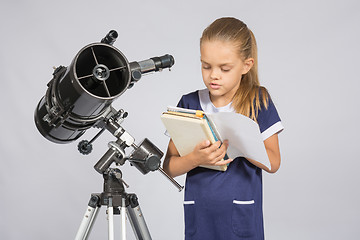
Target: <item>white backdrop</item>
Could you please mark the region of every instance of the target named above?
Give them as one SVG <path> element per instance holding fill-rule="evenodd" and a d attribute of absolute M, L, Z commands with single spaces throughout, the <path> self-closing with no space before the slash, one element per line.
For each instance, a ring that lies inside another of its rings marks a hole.
<path fill-rule="evenodd" d="M 52 67 L 62 65 L 68 66 L 78 51 L 87 44 L 100 41 L 112 28 L 120 33 L 115 45 L 131 61 L 138 61 L 168 53 L 174 56 L 176 62 L 172 70 L 145 76 L 132 89 L 125 92 L 113 105 L 117 109 L 123 108 L 130 114 L 122 125 L 139 142 L 146 137 L 165 152 L 168 141 L 159 117 L 168 105 L 175 105 L 182 94 L 204 87 L 201 78 L 199 58 L 199 39 L 204 28 L 218 17 L 233 16 L 244 20 L 256 35 L 259 48 L 259 69 L 262 84 L 268 88 L 279 111 L 286 129 L 280 136 L 282 163 L 280 170 L 274 175 L 264 174 L 264 209 L 266 238 L 271 240 L 304 239 L 357 239 L 360 232 L 360 195 L 357 185 L 360 181 L 359 170 L 359 98 L 360 82 L 358 78 L 360 41 L 360 3 L 354 0 L 332 1 L 245 1 L 236 0 L 208 1 L 133 1 L 107 0 L 103 1 L 85 0 L 79 1 L 1 0 L 0 7 L 1 118 L 0 169 L 0 238 L 8 240 L 19 239 L 73 239 L 83 216 L 91 193 L 102 191 L 102 177 L 92 167 L 106 151 L 108 142 L 115 139 L 107 132 L 96 141 L 92 155 L 83 156 L 77 152 L 77 143 L 62 145 L 52 143 L 41 136 L 35 127 L 33 117 L 36 105 L 45 92 L 53 71 Z M 182 205 L 183 193 L 179 193 L 159 172 L 144 175 L 127 163 L 121 167 L 125 180 L 131 187 L 126 191 L 137 193 L 147 223 L 154 239 L 183 239 L 184 232 Z M 105 207 L 102 207 L 89 239 L 105 239 L 107 235 Z M 82 139 L 90 139 L 97 131 L 90 128 Z M 131 229 L 128 226 L 128 239 L 134 239 Z M 178 181 L 184 185 L 184 177 L 178 177 Z"/>

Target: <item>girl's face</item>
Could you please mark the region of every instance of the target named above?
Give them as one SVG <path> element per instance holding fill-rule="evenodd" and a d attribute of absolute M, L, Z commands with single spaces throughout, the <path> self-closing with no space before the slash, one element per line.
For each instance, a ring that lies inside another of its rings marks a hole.
<path fill-rule="evenodd" d="M 247 73 L 250 69 L 253 63 L 253 59 L 242 60 L 237 52 L 235 47 L 232 43 L 218 40 L 206 41 L 202 42 L 200 48 L 203 80 L 210 93 L 210 98 L 215 107 L 220 107 L 225 106 L 231 102 L 241 82 L 242 75 Z"/>

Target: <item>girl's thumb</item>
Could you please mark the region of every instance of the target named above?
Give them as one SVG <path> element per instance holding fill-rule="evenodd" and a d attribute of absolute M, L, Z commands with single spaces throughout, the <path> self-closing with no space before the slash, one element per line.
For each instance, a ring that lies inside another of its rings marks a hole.
<path fill-rule="evenodd" d="M 199 146 L 201 147 L 199 148 L 205 148 L 209 146 L 211 144 L 209 140 L 204 140 L 206 141 L 201 142 Z"/>

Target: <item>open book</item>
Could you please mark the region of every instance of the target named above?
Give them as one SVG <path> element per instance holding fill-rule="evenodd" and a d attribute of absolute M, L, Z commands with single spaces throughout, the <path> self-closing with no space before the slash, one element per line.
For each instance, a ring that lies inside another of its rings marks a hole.
<path fill-rule="evenodd" d="M 191 152 L 197 144 L 205 140 L 209 140 L 212 144 L 218 140 L 222 141 L 226 139 L 230 142 L 227 152 L 227 156 L 231 158 L 242 157 L 249 158 L 262 164 L 271 169 L 270 162 L 268 158 L 258 124 L 249 118 L 240 114 L 229 112 L 222 112 L 211 114 L 205 113 L 201 111 L 174 107 L 168 107 L 167 111 L 162 114 L 161 119 L 163 123 L 174 143 L 180 155 L 183 156 Z M 222 171 L 226 171 L 227 165 L 221 166 L 200 166 Z"/>

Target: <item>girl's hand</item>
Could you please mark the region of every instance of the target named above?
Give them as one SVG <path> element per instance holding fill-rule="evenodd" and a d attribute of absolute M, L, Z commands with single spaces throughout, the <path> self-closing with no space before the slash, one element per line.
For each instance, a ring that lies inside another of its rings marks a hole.
<path fill-rule="evenodd" d="M 224 165 L 230 163 L 234 159 L 222 160 L 225 156 L 228 145 L 228 141 L 224 141 L 222 145 L 220 141 L 210 145 L 210 141 L 205 141 L 198 144 L 191 153 L 181 157 L 174 144 L 170 139 L 167 152 L 163 164 L 164 171 L 172 177 L 179 176 L 186 173 L 200 165 L 212 165 L 217 166 Z"/>
<path fill-rule="evenodd" d="M 216 143 L 211 144 L 209 140 L 206 140 L 196 145 L 192 153 L 190 153 L 192 159 L 196 160 L 196 165 L 213 165 L 217 166 L 224 165 L 229 163 L 234 160 L 232 159 L 222 160 L 224 157 L 226 153 L 228 146 L 228 142 L 229 141 L 225 140 L 222 145 L 220 141 L 214 142 Z"/>

